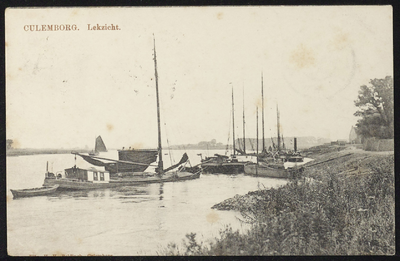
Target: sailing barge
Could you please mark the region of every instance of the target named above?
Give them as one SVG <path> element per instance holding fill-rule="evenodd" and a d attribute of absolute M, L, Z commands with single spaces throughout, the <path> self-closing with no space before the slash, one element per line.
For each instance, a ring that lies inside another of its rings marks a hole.
<path fill-rule="evenodd" d="M 59 190 L 85 190 L 107 188 L 113 188 L 123 186 L 168 182 L 171 182 L 195 179 L 200 177 L 200 171 L 191 172 L 179 171 L 167 172 L 160 176 L 152 172 L 137 172 L 129 173 L 129 175 L 111 177 L 109 172 L 99 169 L 93 167 L 88 169 L 80 168 L 75 166 L 65 170 L 64 174 L 59 175 L 55 175 L 52 173 L 47 172 L 44 182 L 45 186 L 54 185 L 59 186 Z"/>
<path fill-rule="evenodd" d="M 188 166 L 189 160 L 186 152 L 178 163 L 164 169 L 162 155 L 160 112 L 158 84 L 157 62 L 156 58 L 155 39 L 154 42 L 154 56 L 155 74 L 158 130 L 158 146 L 157 150 L 123 150 L 119 151 L 119 160 L 108 159 L 95 156 L 90 156 L 72 152 L 72 154 L 78 155 L 93 165 L 104 167 L 105 171 L 94 168 L 86 169 L 79 168 L 75 166 L 69 169 L 65 169 L 64 174 L 55 175 L 47 171 L 43 185 L 58 185 L 62 189 L 84 189 L 107 188 L 140 184 L 170 182 L 180 181 L 200 178 L 201 168 Z M 143 172 L 152 162 L 156 161 L 158 155 L 158 163 L 155 172 Z"/>
<path fill-rule="evenodd" d="M 117 173 L 134 172 L 142 172 L 146 170 L 149 166 L 157 160 L 158 150 L 154 149 L 131 149 L 127 150 L 118 150 L 118 160 L 116 160 L 100 157 L 96 155 L 86 155 L 74 152 L 72 153 L 81 157 L 86 161 L 92 165 L 100 167 L 104 167 L 106 171 L 110 172 L 112 175 Z"/>
<path fill-rule="evenodd" d="M 303 169 L 300 165 L 304 164 L 303 157 L 296 153 L 296 138 L 295 141 L 295 153 L 288 153 L 285 151 L 281 150 L 281 141 L 280 130 L 279 111 L 277 105 L 277 139 L 278 143 L 276 152 L 271 151 L 267 151 L 265 147 L 264 130 L 264 109 L 263 86 L 263 76 L 261 82 L 262 108 L 262 138 L 263 142 L 262 149 L 262 153 L 258 155 L 258 106 L 257 110 L 257 163 L 247 163 L 244 167 L 244 173 L 247 175 L 264 177 L 281 178 L 291 178 L 295 177 L 301 173 Z"/>
<path fill-rule="evenodd" d="M 204 173 L 219 174 L 236 174 L 243 173 L 244 171 L 244 167 L 247 162 L 239 162 L 234 156 L 230 157 L 225 155 L 215 154 L 214 157 L 207 157 L 202 161 L 201 166 L 203 170 Z"/>
<path fill-rule="evenodd" d="M 240 161 L 236 156 L 235 136 L 234 110 L 234 102 L 233 87 L 232 89 L 232 112 L 233 134 L 233 155 L 230 156 L 215 154 L 214 157 L 207 157 L 201 161 L 201 166 L 204 173 L 217 174 L 235 174 L 244 173 L 244 168 L 248 161 Z M 244 133 L 244 107 L 243 110 L 243 135 Z M 245 152 L 245 147 L 244 150 Z"/>
<path fill-rule="evenodd" d="M 99 152 L 107 152 L 107 149 L 101 137 L 102 136 L 98 136 L 95 141 L 95 147 L 94 151 L 89 152 L 89 155 L 93 156 L 95 155 L 99 155 Z"/>

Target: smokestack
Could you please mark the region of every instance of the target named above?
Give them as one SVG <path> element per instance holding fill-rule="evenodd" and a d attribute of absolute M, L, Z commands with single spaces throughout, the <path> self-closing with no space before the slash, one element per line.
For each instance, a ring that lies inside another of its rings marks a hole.
<path fill-rule="evenodd" d="M 297 139 L 295 136 L 294 141 L 294 152 L 297 152 Z"/>

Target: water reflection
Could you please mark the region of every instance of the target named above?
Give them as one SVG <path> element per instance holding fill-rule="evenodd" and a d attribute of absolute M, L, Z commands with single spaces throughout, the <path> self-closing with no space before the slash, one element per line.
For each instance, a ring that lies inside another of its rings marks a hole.
<path fill-rule="evenodd" d="M 16 198 L 12 196 L 11 195 L 10 199 L 12 198 L 13 201 L 25 201 L 23 200 L 27 201 L 31 200 L 35 198 L 45 198 L 50 196 L 48 195 L 38 195 L 40 196 L 28 197 L 16 197 Z M 7 202 L 9 200 L 8 196 L 7 198 Z"/>
<path fill-rule="evenodd" d="M 58 190 L 54 193 L 53 194 L 48 196 L 49 201 L 50 200 L 55 199 L 60 199 L 71 198 L 77 200 L 87 200 L 91 198 L 108 198 L 113 197 L 113 195 L 109 189 L 99 189 L 97 190 Z"/>
<path fill-rule="evenodd" d="M 276 187 L 287 183 L 285 181 L 239 175 L 230 176 L 228 175 L 202 175 L 200 179 L 180 182 L 149 184 L 92 190 L 68 191 L 70 190 L 58 191 L 52 195 L 16 200 L 7 200 L 8 250 L 12 253 L 22 255 L 36 254 L 37 255 L 50 254 L 57 250 L 66 253 L 86 255 L 90 253 L 99 253 L 117 255 L 134 255 L 139 254 L 154 255 L 158 249 L 157 245 L 165 246 L 171 241 L 180 242 L 186 233 L 193 232 L 204 236 L 204 240 L 217 236 L 220 228 L 225 224 L 230 224 L 235 228 L 241 227 L 235 213 L 230 211 L 215 211 L 210 209 L 213 205 L 238 194 L 245 194 L 260 187 Z M 70 155 L 39 155 L 35 156 L 19 157 L 7 159 L 7 188 L 21 188 L 38 187 L 43 184 L 43 168 L 49 158 L 55 161 L 54 171 L 73 165 Z M 218 214 L 218 220 L 210 223 L 207 218 L 210 213 Z M 62 218 L 70 221 L 57 226 L 53 221 Z M 7 197 L 13 197 L 9 191 Z M 30 251 L 36 249 L 35 253 Z"/>
<path fill-rule="evenodd" d="M 98 190 L 93 192 L 93 197 L 105 197 L 105 193 L 104 190 Z"/>
<path fill-rule="evenodd" d="M 57 190 L 56 192 L 50 195 L 48 195 L 48 200 L 52 200 L 51 201 L 55 200 L 59 200 L 67 198 L 83 199 L 87 199 L 89 195 L 89 192 L 85 190 Z"/>
<path fill-rule="evenodd" d="M 160 183 L 159 193 L 160 197 L 159 195 L 159 200 L 162 200 L 163 199 L 163 195 L 162 195 L 164 192 L 163 188 L 164 184 L 162 183 Z"/>
<path fill-rule="evenodd" d="M 58 190 L 54 193 L 50 195 L 42 197 L 47 197 L 47 200 L 52 201 L 60 200 L 64 199 L 83 200 L 110 199 L 119 199 L 121 203 L 137 203 L 149 201 L 156 199 L 156 196 L 159 200 L 163 200 L 164 196 L 163 195 L 164 191 L 162 182 L 161 184 L 153 184 L 157 186 L 146 185 L 128 186 L 113 188 L 90 190 Z"/>

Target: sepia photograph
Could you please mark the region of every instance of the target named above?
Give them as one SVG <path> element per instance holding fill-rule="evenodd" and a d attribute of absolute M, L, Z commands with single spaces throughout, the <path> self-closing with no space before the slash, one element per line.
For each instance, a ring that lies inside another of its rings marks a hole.
<path fill-rule="evenodd" d="M 394 95 L 393 78 L 393 7 L 388 5 L 338 6 L 71 7 L 11 8 L 5 9 L 6 200 L 7 254 L 13 256 L 312 256 L 395 255 Z"/>

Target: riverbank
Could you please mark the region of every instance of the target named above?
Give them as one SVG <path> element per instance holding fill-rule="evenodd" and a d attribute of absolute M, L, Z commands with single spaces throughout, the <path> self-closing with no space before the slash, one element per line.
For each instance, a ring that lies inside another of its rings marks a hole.
<path fill-rule="evenodd" d="M 251 224 L 251 229 L 244 233 L 240 233 L 229 228 L 221 232 L 219 237 L 212 242 L 204 243 L 196 242 L 196 234 L 188 234 L 186 238 L 185 249 L 180 249 L 175 245 L 171 244 L 161 253 L 168 255 L 389 255 L 395 253 L 395 225 L 394 160 L 393 152 L 366 152 L 351 146 L 340 149 L 334 148 L 325 148 L 312 154 L 314 161 L 307 164 L 302 178 L 298 180 L 291 180 L 288 184 L 276 189 L 254 191 L 228 199 L 211 207 L 220 210 L 233 210 L 240 211 L 242 220 Z"/>
<path fill-rule="evenodd" d="M 79 153 L 87 153 L 90 151 L 88 150 L 80 149 L 76 150 L 68 149 L 37 149 L 27 148 L 25 149 L 8 149 L 6 152 L 6 156 L 22 156 L 29 155 L 48 154 L 69 154 L 72 152 L 70 151 L 75 151 Z"/>

